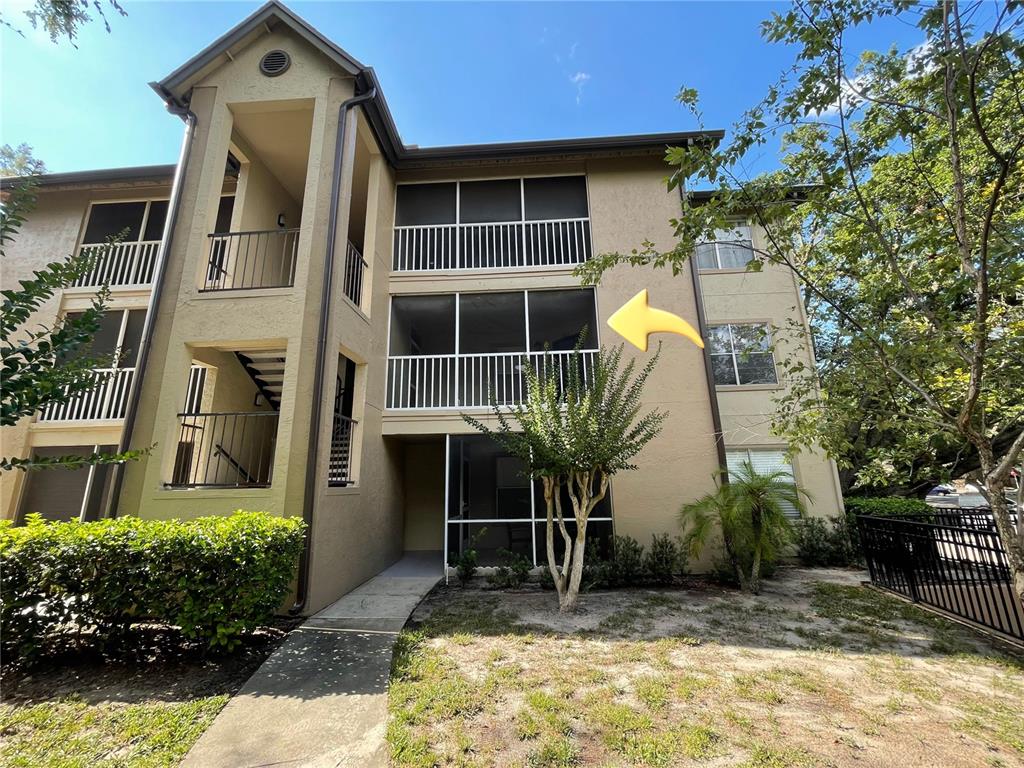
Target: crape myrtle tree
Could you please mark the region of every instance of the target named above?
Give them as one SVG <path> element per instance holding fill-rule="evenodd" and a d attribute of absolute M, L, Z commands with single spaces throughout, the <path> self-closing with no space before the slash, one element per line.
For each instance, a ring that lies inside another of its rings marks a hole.
<path fill-rule="evenodd" d="M 499 404 L 492 393 L 491 406 L 496 423 L 495 429 L 464 413 L 463 418 L 525 464 L 532 479 L 541 479 L 546 511 L 546 549 L 548 565 L 558 596 L 560 611 L 571 612 L 576 608 L 583 570 L 589 516 L 606 495 L 612 474 L 637 468 L 631 461 L 660 431 L 667 414 L 657 410 L 641 415 L 642 390 L 656 363 L 657 353 L 634 375 L 635 359 L 623 365 L 621 346 L 599 352 L 585 377 L 582 372 L 582 357 L 579 347 L 563 366 L 546 355 L 536 364 L 525 365 L 526 399 L 511 407 Z M 569 499 L 576 530 L 574 537 L 565 522 L 570 511 L 563 509 L 563 489 Z M 563 545 L 563 559 L 559 563 L 555 544 L 556 528 Z"/>
<path fill-rule="evenodd" d="M 107 249 L 102 248 L 87 252 L 83 251 L 49 263 L 17 286 L 3 289 L 0 310 L 0 426 L 10 426 L 44 408 L 69 402 L 101 386 L 109 375 L 95 370 L 114 366 L 112 357 L 90 354 L 89 347 L 100 326 L 109 297 L 108 288 L 101 287 L 85 311 L 65 315 L 50 325 L 33 325 L 32 315 L 64 289 L 73 286 L 80 277 L 89 273 L 96 259 L 103 257 Z M 36 200 L 36 178 L 44 169 L 43 164 L 33 158 L 29 147 L 22 145 L 15 149 L 5 144 L 0 150 L 0 176 L 5 178 L 0 214 L 0 258 L 5 258 Z M 56 466 L 73 469 L 92 464 L 121 462 L 139 456 L 138 450 L 119 454 L 70 455 L 55 457 L 0 457 L 0 470 L 35 469 Z"/>
<path fill-rule="evenodd" d="M 650 264 L 681 270 L 698 242 L 710 240 L 736 216 L 752 219 L 765 233 L 748 268 L 757 271 L 766 263 L 790 270 L 799 278 L 819 365 L 781 360 L 787 386 L 779 400 L 775 429 L 797 446 L 818 443 L 836 458 L 852 486 L 898 484 L 922 470 L 933 475 L 972 468 L 985 491 L 1008 556 L 1016 593 L 1024 599 L 1024 525 L 1013 526 L 1004 492 L 1024 447 L 1024 192 L 1022 164 L 1024 149 L 1024 7 L 1017 3 L 920 3 L 873 0 L 799 1 L 762 23 L 762 36 L 795 49 L 795 63 L 737 123 L 729 139 L 717 147 L 697 145 L 669 150 L 668 161 L 675 166 L 669 185 L 711 187 L 710 199 L 701 206 L 685 194 L 681 214 L 671 222 L 678 240 L 672 250 L 660 253 L 648 243 L 627 254 L 603 254 L 580 270 L 592 282 L 615 263 Z M 860 26 L 902 22 L 918 26 L 921 43 L 910 50 L 864 51 L 855 59 L 847 40 Z M 781 168 L 752 178 L 738 171 L 751 153 L 761 151 L 781 141 Z M 697 93 L 684 87 L 677 98 L 701 120 Z M 801 333 L 798 322 L 776 333 Z"/>
<path fill-rule="evenodd" d="M 90 12 L 96 13 L 108 33 L 112 29 L 105 13 L 110 12 L 126 17 L 126 12 L 116 0 L 61 0 L 36 0 L 30 9 L 24 11 L 24 15 L 34 29 L 42 28 L 55 44 L 65 37 L 74 48 L 79 29 L 94 19 Z M 16 19 L 11 19 L 7 13 L 0 12 L 0 24 L 22 35 L 21 27 Z"/>

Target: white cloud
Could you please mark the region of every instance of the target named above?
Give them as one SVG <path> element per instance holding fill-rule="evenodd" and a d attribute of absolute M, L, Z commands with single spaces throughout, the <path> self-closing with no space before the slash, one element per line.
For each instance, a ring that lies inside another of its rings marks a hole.
<path fill-rule="evenodd" d="M 569 51 L 569 57 L 570 59 L 574 58 L 579 45 L 578 41 L 571 44 Z"/>
<path fill-rule="evenodd" d="M 585 72 L 579 71 L 569 77 L 569 81 L 576 87 L 576 103 L 581 104 L 583 93 L 583 89 L 587 82 L 591 80 L 591 75 Z"/>

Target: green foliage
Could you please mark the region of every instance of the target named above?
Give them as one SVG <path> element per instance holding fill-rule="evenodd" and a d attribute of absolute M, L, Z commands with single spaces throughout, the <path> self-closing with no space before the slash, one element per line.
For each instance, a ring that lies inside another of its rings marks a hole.
<path fill-rule="evenodd" d="M 925 502 L 920 500 L 901 497 L 856 497 L 843 499 L 848 516 L 864 515 L 877 516 L 890 516 L 920 514 L 928 514 L 932 512 L 931 507 Z"/>
<path fill-rule="evenodd" d="M 743 590 L 755 594 L 759 592 L 764 565 L 773 561 L 779 551 L 791 538 L 792 527 L 786 513 L 787 509 L 795 509 L 802 514 L 805 492 L 798 488 L 788 473 L 782 471 L 759 474 L 748 460 L 729 478 L 729 482 L 720 484 L 717 491 L 682 507 L 680 517 L 689 554 L 695 557 L 699 556 L 715 531 L 720 532 L 725 559 Z"/>
<path fill-rule="evenodd" d="M 100 387 L 112 375 L 95 370 L 113 367 L 117 360 L 91 354 L 89 347 L 100 326 L 109 298 L 109 289 L 100 288 L 85 311 L 66 315 L 48 327 L 31 327 L 32 317 L 41 307 L 90 271 L 96 260 L 103 257 L 116 240 L 111 240 L 106 247 L 74 254 L 61 261 L 51 262 L 17 287 L 0 290 L 0 367 L 3 371 L 4 385 L 0 394 L 0 426 L 10 426 L 46 407 L 69 402 Z M 25 173 L 4 188 L 6 195 L 0 214 L 0 256 L 5 256 L 35 204 L 35 175 L 43 170 L 42 163 L 32 158 L 30 148 L 24 145 L 14 149 L 5 144 L 0 150 L 0 169 L 5 174 Z M 121 454 L 50 457 L 45 459 L 7 457 L 0 459 L 1 470 L 58 467 L 73 469 L 92 464 L 121 462 L 137 458 L 142 451 L 132 451 Z"/>
<path fill-rule="evenodd" d="M 672 585 L 687 569 L 688 558 L 685 549 L 679 539 L 664 534 L 652 536 L 651 548 L 647 550 L 632 537 L 614 536 L 607 557 L 588 557 L 584 570 L 583 580 L 589 588 L 606 588 Z M 596 542 L 588 544 L 588 552 L 598 552 Z"/>
<path fill-rule="evenodd" d="M 851 535 L 851 527 L 846 517 L 834 517 L 827 520 L 816 518 L 809 518 L 799 521 L 793 526 L 794 541 L 801 564 L 810 567 L 847 567 L 856 564 L 859 558 L 856 544 Z"/>
<path fill-rule="evenodd" d="M 532 561 L 523 555 L 499 548 L 498 555 L 502 562 L 487 578 L 488 583 L 496 588 L 507 589 L 518 589 L 528 580 L 529 574 L 532 569 Z"/>
<path fill-rule="evenodd" d="M 75 631 L 89 642 L 104 644 L 117 641 L 135 622 L 150 620 L 178 626 L 186 637 L 229 649 L 240 643 L 239 636 L 267 621 L 287 593 L 303 541 L 304 522 L 297 518 L 279 518 L 263 512 L 238 512 L 228 517 L 208 517 L 185 522 L 144 520 L 132 516 L 93 522 L 47 523 L 33 514 L 24 526 L 0 525 L 0 622 L 4 652 L 23 657 L 36 655 L 54 635 Z"/>
<path fill-rule="evenodd" d="M 762 37 L 791 51 L 793 65 L 740 117 L 723 142 L 701 141 L 668 150 L 672 186 L 709 193 L 684 196 L 681 213 L 670 221 L 677 237 L 670 251 L 646 242 L 630 253 L 601 254 L 578 269 L 590 283 L 617 264 L 662 266 L 681 274 L 699 242 L 714 240 L 716 230 L 738 215 L 764 231 L 749 268 L 791 273 L 801 282 L 804 313 L 796 313 L 772 333 L 780 347 L 809 346 L 803 314 L 809 323 L 815 355 L 777 355 L 787 386 L 777 394 L 774 430 L 795 445 L 819 445 L 837 460 L 844 489 L 877 488 L 912 494 L 941 480 L 976 472 L 992 495 L 994 521 L 1005 543 L 1017 593 L 1024 598 L 1024 537 L 1016 535 L 1001 492 L 1024 450 L 1024 300 L 1024 104 L 1021 74 L 1024 69 L 1024 4 L 1005 1 L 984 4 L 850 0 L 846 2 L 797 2 L 772 14 L 762 25 Z M 879 22 L 917 27 L 916 46 L 876 51 L 856 48 L 866 28 Z M 780 168 L 752 178 L 743 173 L 750 159 L 780 147 Z M 702 122 L 696 94 L 685 89 L 678 98 Z"/>
<path fill-rule="evenodd" d="M 455 565 L 458 579 L 463 587 L 467 586 L 477 571 L 478 565 L 478 553 L 476 549 L 476 543 L 486 532 L 487 528 L 481 528 L 476 535 L 471 537 L 465 549 L 460 553 L 451 553 L 449 557 L 449 565 Z"/>
<path fill-rule="evenodd" d="M 614 587 L 639 585 L 643 577 L 644 546 L 631 537 L 625 536 L 615 536 L 611 548 L 611 557 L 604 563 L 603 578 L 598 581 L 599 586 L 610 586 Z"/>
<path fill-rule="evenodd" d="M 34 4 L 24 12 L 33 29 L 42 28 L 50 38 L 51 42 L 56 43 L 65 37 L 74 48 L 79 29 L 92 20 L 89 10 L 95 11 L 108 33 L 111 31 L 102 0 L 35 0 Z M 0 24 L 24 36 L 20 28 L 6 14 L 0 13 Z M 127 16 L 126 10 L 115 0 L 107 0 L 110 10 L 121 16 Z"/>
<path fill-rule="evenodd" d="M 621 345 L 611 350 L 601 349 L 584 370 L 581 347 L 585 329 L 573 355 L 561 364 L 546 356 L 535 366 L 531 363 L 525 367 L 526 400 L 511 407 L 497 402 L 492 393 L 491 406 L 497 425 L 497 430 L 464 413 L 463 420 L 490 437 L 527 467 L 531 478 L 540 478 L 544 484 L 547 527 L 548 566 L 563 610 L 574 610 L 582 578 L 589 516 L 606 495 L 612 474 L 634 469 L 633 459 L 642 448 L 659 433 L 667 414 L 656 410 L 641 415 L 643 389 L 658 359 L 657 353 L 635 374 L 636 360 L 623 364 Z M 568 493 L 576 526 L 575 543 L 567 530 L 561 503 L 563 487 Z M 558 564 L 553 543 L 557 531 L 562 537 L 564 556 Z"/>
<path fill-rule="evenodd" d="M 687 554 L 679 539 L 671 537 L 667 534 L 652 536 L 651 547 L 644 556 L 643 563 L 644 576 L 652 583 L 658 585 L 671 585 L 677 576 L 685 572 L 688 561 Z"/>

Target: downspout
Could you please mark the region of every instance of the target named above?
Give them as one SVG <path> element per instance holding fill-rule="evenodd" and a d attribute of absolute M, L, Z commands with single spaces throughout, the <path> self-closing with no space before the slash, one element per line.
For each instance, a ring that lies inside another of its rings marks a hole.
<path fill-rule="evenodd" d="M 720 475 L 723 483 L 728 483 L 728 473 L 724 471 L 727 465 L 726 449 L 724 443 L 724 436 L 716 386 L 714 381 L 712 363 L 708 344 L 705 343 L 703 351 L 706 379 L 708 389 L 715 443 L 717 450 L 719 465 L 719 470 L 715 475 Z M 691 258 L 689 264 L 693 286 L 696 305 L 698 324 L 698 332 L 702 339 L 708 340 L 707 328 L 700 282 L 695 259 Z"/>
<path fill-rule="evenodd" d="M 294 615 L 300 613 L 305 607 L 308 596 L 309 572 L 311 557 L 314 498 L 317 485 L 318 456 L 324 387 L 324 371 L 326 363 L 326 350 L 336 246 L 339 198 L 341 193 L 341 177 L 347 115 L 351 108 L 375 98 L 377 92 L 375 86 L 365 93 L 349 98 L 340 105 L 339 111 L 327 232 L 328 236 L 324 267 L 315 364 L 314 379 L 304 492 L 303 519 L 306 525 L 303 549 L 300 558 L 295 603 L 288 612 Z"/>
<path fill-rule="evenodd" d="M 163 290 L 164 280 L 176 222 L 179 211 L 185 173 L 190 157 L 197 117 L 189 108 L 179 104 L 172 94 L 155 84 L 151 84 L 164 100 L 168 112 L 185 120 L 185 128 L 179 158 L 172 184 L 172 190 L 153 276 L 153 286 L 148 305 L 137 356 L 135 373 L 129 395 L 118 450 L 118 454 L 129 450 L 138 410 L 143 382 L 150 354 L 153 334 Z M 119 500 L 124 474 L 123 464 L 116 464 L 113 468 L 112 490 L 107 516 L 113 518 L 117 516 Z"/>
<path fill-rule="evenodd" d="M 723 484 L 728 484 L 727 460 L 721 416 L 714 378 L 709 344 L 705 343 L 703 350 L 706 383 L 708 390 L 714 436 L 718 457 L 719 467 L 715 475 L 720 478 Z M 698 267 L 694 256 L 688 260 L 696 306 L 699 336 L 707 342 L 708 337 L 706 320 Z M 679 185 L 680 198 L 683 202 L 687 193 L 684 183 Z"/>

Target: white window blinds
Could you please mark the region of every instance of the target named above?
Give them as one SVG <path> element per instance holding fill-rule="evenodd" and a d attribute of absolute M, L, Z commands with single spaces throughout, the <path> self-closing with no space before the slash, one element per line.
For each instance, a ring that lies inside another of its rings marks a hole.
<path fill-rule="evenodd" d="M 734 450 L 727 450 L 726 455 L 727 466 L 730 478 L 734 477 L 744 463 L 749 461 L 757 474 L 770 474 L 774 472 L 784 472 L 795 482 L 793 470 L 783 451 L 752 449 L 738 449 Z M 790 505 L 786 505 L 785 512 L 788 517 L 799 518 L 799 511 Z"/>

